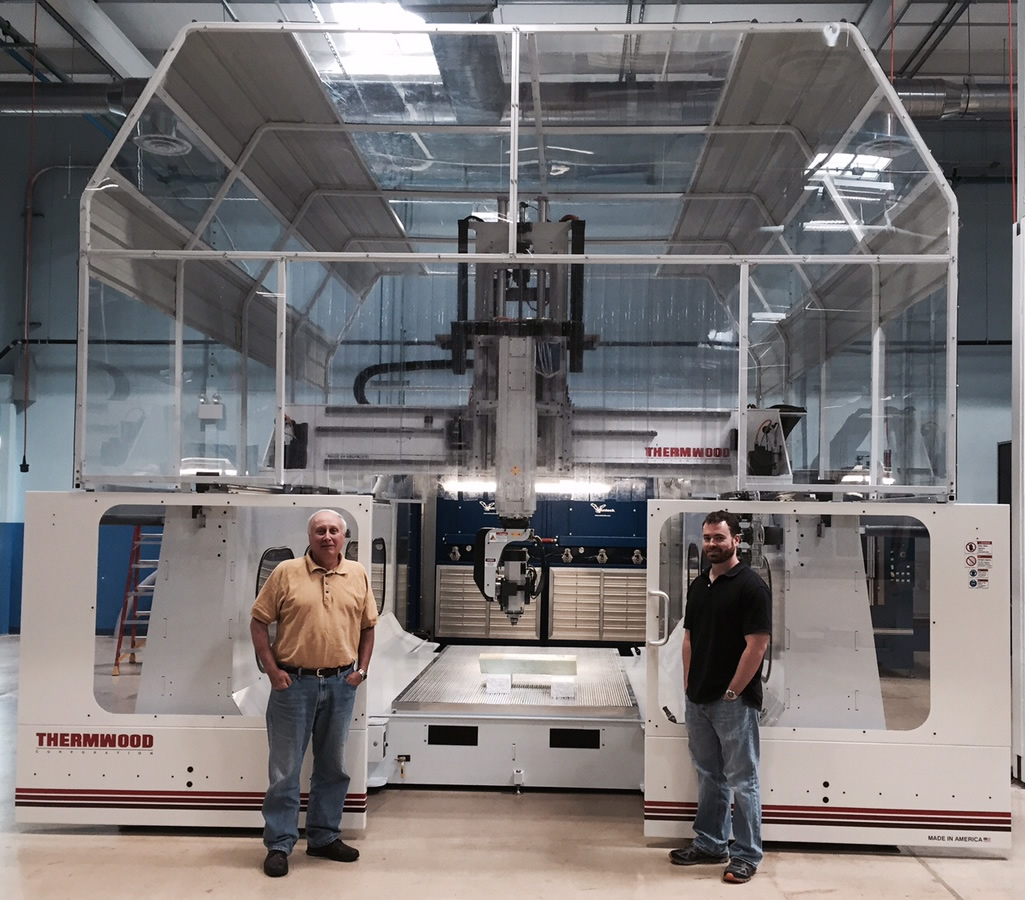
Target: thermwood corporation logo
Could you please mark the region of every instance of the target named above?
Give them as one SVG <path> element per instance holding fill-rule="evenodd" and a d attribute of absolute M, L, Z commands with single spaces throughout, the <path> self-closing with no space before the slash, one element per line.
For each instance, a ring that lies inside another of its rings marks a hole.
<path fill-rule="evenodd" d="M 646 458 L 676 458 L 699 459 L 729 459 L 731 452 L 730 448 L 723 447 L 663 446 L 646 446 L 645 451 Z"/>
<path fill-rule="evenodd" d="M 82 748 L 132 750 L 146 750 L 154 747 L 154 735 L 146 733 L 93 733 L 71 732 L 36 732 L 37 749 Z"/>

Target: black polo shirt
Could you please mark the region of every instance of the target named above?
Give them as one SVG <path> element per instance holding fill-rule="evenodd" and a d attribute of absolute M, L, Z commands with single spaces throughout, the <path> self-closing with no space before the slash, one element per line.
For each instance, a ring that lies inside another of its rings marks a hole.
<path fill-rule="evenodd" d="M 741 561 L 727 572 L 710 582 L 707 568 L 689 586 L 683 626 L 690 632 L 691 658 L 688 675 L 687 695 L 694 703 L 709 703 L 721 698 L 727 689 L 746 646 L 745 635 L 771 633 L 771 599 L 769 590 L 761 578 L 745 562 Z M 762 709 L 762 662 L 757 672 L 741 693 L 741 699 L 748 705 Z"/>

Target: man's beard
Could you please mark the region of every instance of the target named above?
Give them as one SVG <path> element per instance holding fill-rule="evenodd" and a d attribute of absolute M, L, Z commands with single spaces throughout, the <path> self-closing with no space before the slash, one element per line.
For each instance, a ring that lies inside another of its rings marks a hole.
<path fill-rule="evenodd" d="M 725 548 L 713 547 L 705 551 L 706 557 L 714 564 L 725 562 L 734 556 L 736 552 L 736 547 Z"/>

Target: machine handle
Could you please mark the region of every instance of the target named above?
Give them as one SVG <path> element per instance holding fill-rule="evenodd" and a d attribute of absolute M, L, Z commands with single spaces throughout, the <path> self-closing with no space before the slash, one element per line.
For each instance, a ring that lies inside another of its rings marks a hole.
<path fill-rule="evenodd" d="M 669 636 L 668 631 L 668 607 L 670 600 L 669 596 L 665 592 L 656 590 L 649 590 L 647 595 L 659 597 L 658 611 L 659 623 L 659 638 L 650 642 L 650 646 L 662 646 L 666 644 Z M 664 635 L 663 632 L 663 622 L 666 626 Z"/>

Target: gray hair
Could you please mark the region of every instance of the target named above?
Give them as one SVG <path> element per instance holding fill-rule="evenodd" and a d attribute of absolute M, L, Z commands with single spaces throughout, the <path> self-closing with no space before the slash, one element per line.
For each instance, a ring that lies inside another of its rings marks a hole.
<path fill-rule="evenodd" d="M 319 515 L 326 513 L 336 516 L 341 521 L 343 535 L 348 533 L 348 526 L 346 521 L 342 515 L 334 509 L 325 508 L 315 511 L 309 518 L 307 522 L 307 533 L 309 533 L 313 520 Z"/>

